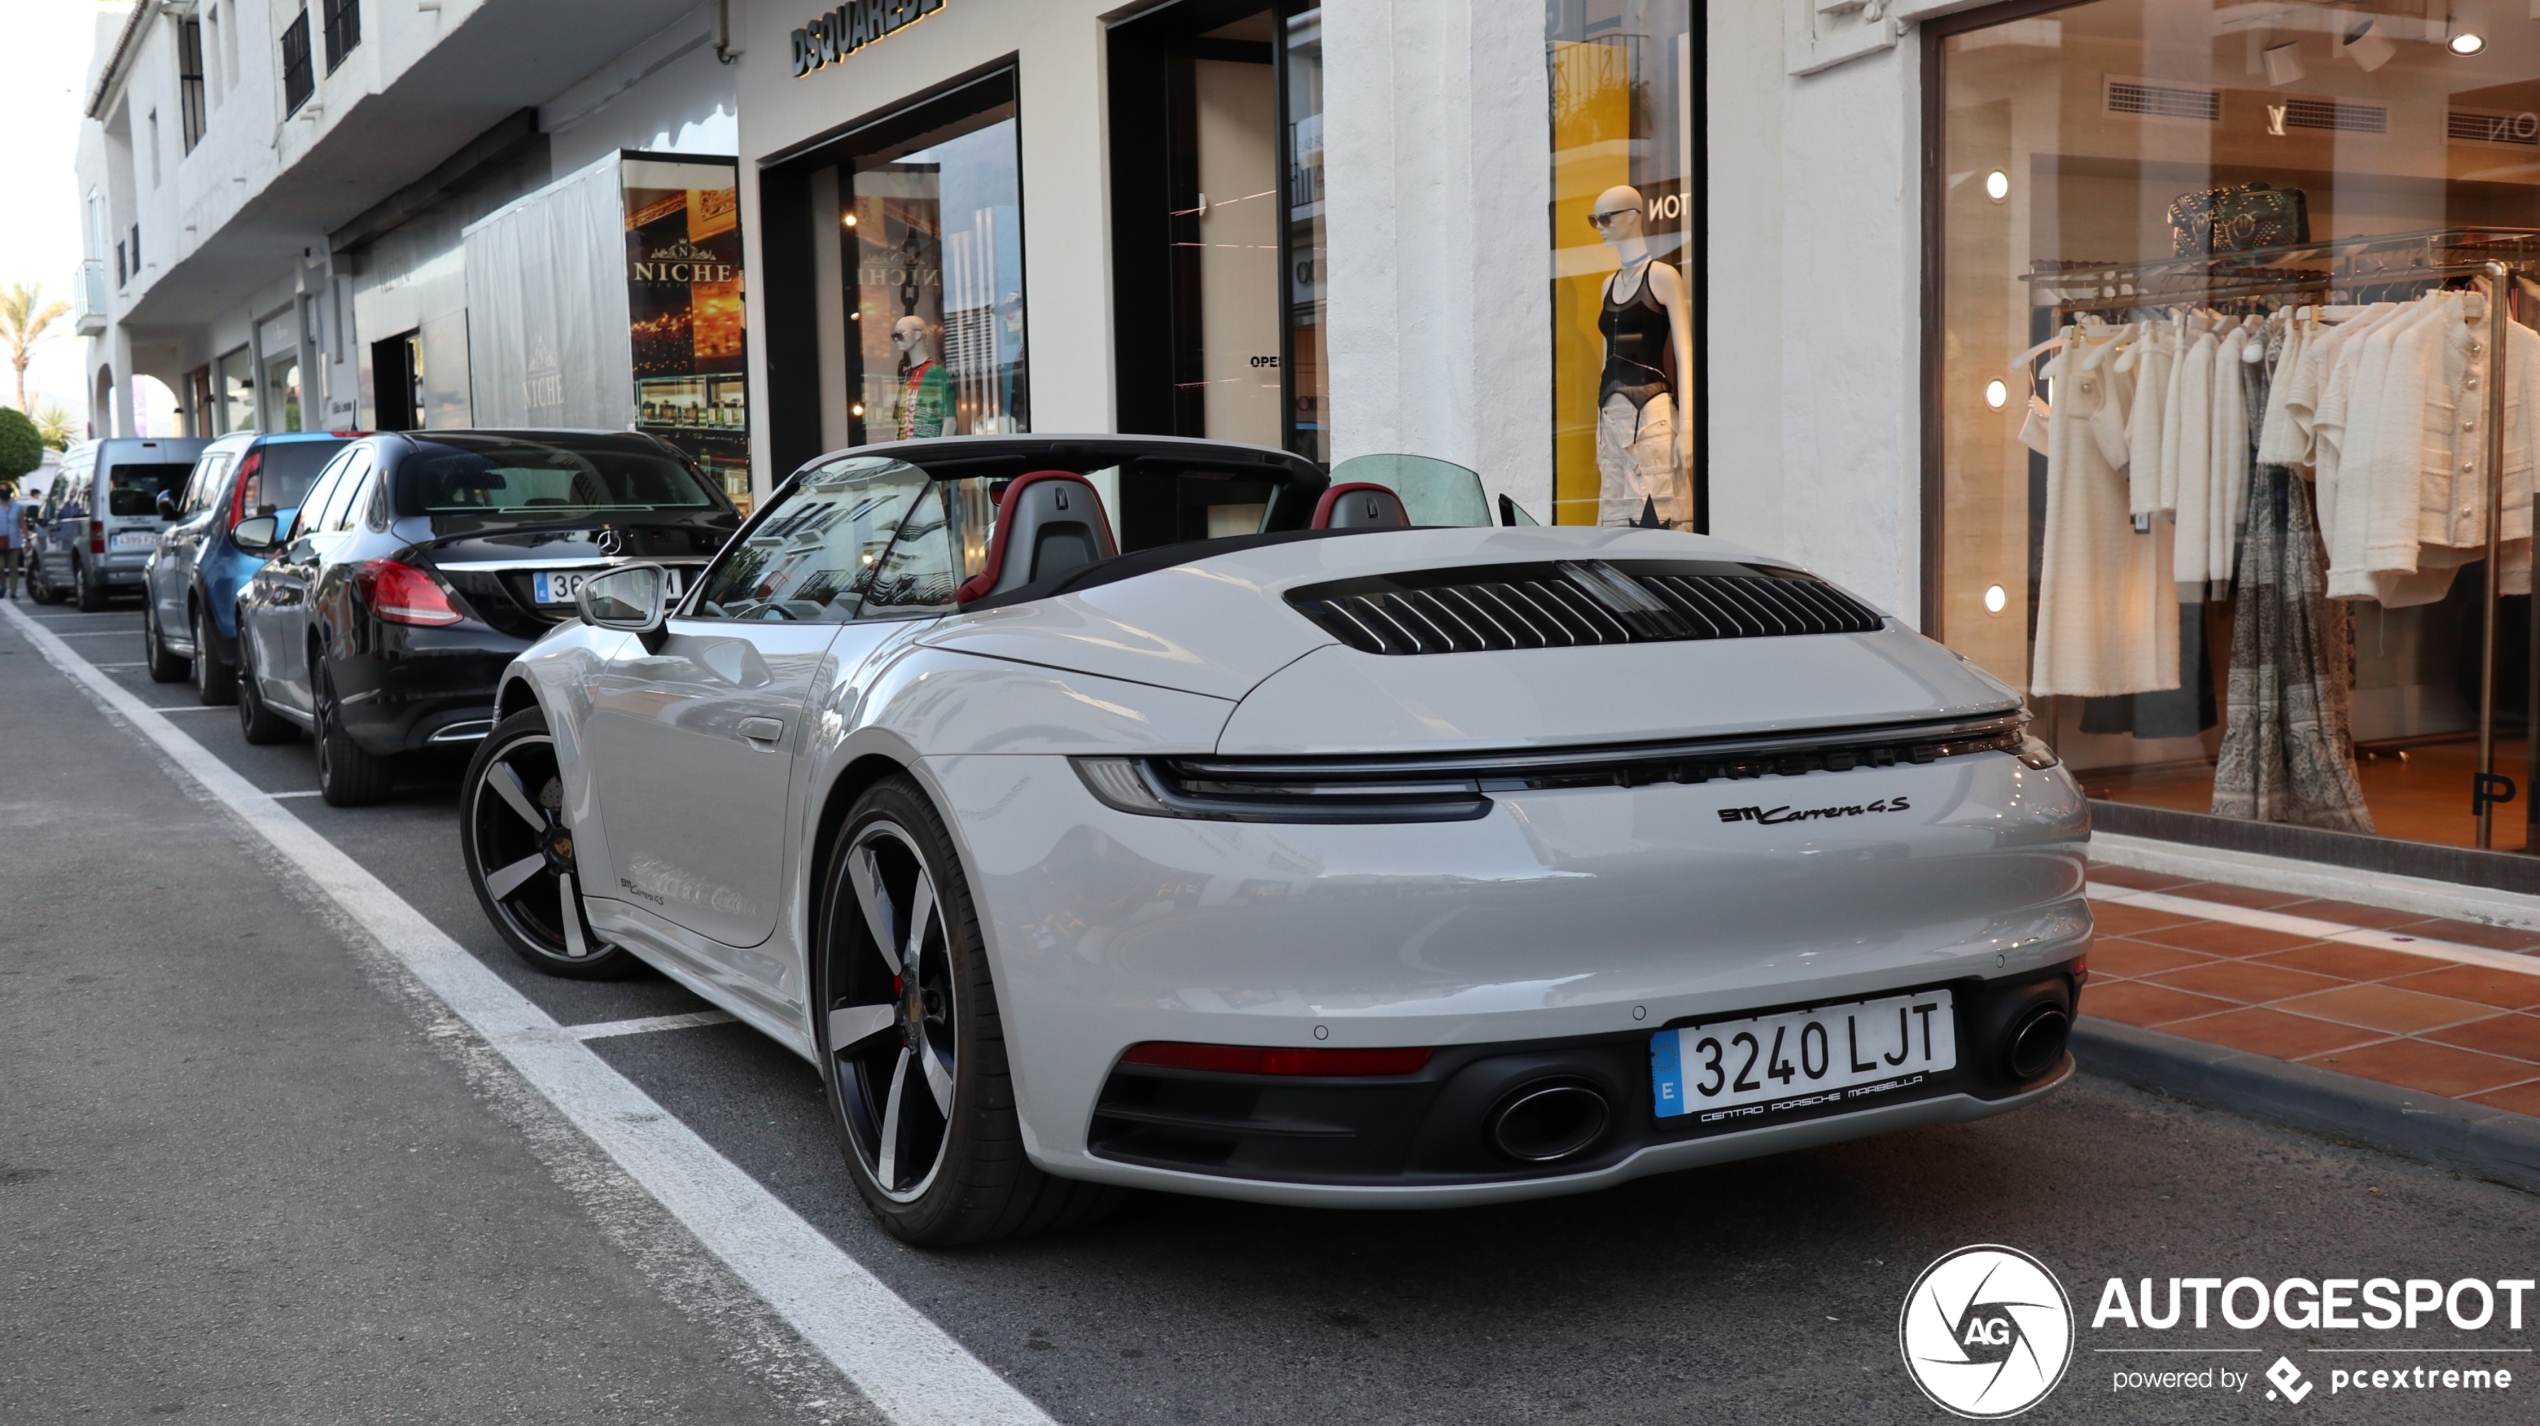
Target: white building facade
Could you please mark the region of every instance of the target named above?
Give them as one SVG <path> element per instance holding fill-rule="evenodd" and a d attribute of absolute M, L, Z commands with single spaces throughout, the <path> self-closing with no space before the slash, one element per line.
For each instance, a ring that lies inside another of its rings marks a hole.
<path fill-rule="evenodd" d="M 189 431 L 454 427 L 474 421 L 473 342 L 523 320 L 514 308 L 472 299 L 464 252 L 468 227 L 582 169 L 629 151 L 729 158 L 736 139 L 735 102 L 721 7 L 696 0 L 449 0 L 421 5 L 380 0 L 147 0 L 102 19 L 79 158 L 88 260 L 80 287 L 98 434 L 130 433 L 132 376 L 153 376 L 175 390 Z M 576 424 L 627 425 L 636 401 L 629 385 L 616 400 L 571 413 Z M 478 273 L 478 289 L 537 287 L 534 274 Z"/>

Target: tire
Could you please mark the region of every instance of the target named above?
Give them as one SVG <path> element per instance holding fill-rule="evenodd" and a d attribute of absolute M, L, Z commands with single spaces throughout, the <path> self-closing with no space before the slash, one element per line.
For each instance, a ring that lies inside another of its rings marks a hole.
<path fill-rule="evenodd" d="M 238 701 L 238 678 L 235 666 L 221 660 L 218 654 L 208 613 L 200 605 L 189 602 L 189 617 L 194 653 L 190 663 L 191 682 L 201 706 L 225 706 Z"/>
<path fill-rule="evenodd" d="M 461 842 L 468 877 L 483 910 L 500 935 L 524 961 L 546 974 L 577 979 L 617 979 L 640 972 L 643 963 L 628 950 L 600 939 L 591 928 L 580 901 L 571 829 L 564 819 L 562 788 L 552 739 L 541 712 L 533 708 L 504 719 L 478 747 L 462 783 Z"/>
<path fill-rule="evenodd" d="M 387 800 L 393 790 L 393 761 L 367 752 L 356 745 L 342 726 L 331 678 L 313 655 L 312 668 L 315 735 L 321 799 L 331 806 L 344 807 L 372 805 Z"/>
<path fill-rule="evenodd" d="M 240 666 L 233 675 L 241 732 L 245 741 L 254 745 L 278 745 L 297 741 L 300 735 L 299 727 L 269 707 L 261 695 L 252 664 L 252 646 L 246 637 L 242 621 L 240 644 Z"/>
<path fill-rule="evenodd" d="M 145 623 L 144 635 L 146 668 L 151 681 L 158 683 L 172 683 L 187 678 L 189 671 L 189 661 L 170 654 L 165 648 L 157 616 L 156 600 L 145 593 L 144 605 Z"/>
<path fill-rule="evenodd" d="M 832 854 L 818 902 L 812 971 L 815 1039 L 832 1121 L 847 1165 L 874 1216 L 896 1239 L 919 1246 L 957 1246 L 1078 1226 L 1113 1208 L 1124 1196 L 1118 1188 L 1051 1177 L 1032 1165 L 1024 1151 L 994 989 L 974 906 L 945 824 L 917 784 L 903 774 L 880 782 L 859 797 Z"/>
<path fill-rule="evenodd" d="M 75 564 L 74 571 L 77 609 L 81 612 L 102 612 L 108 607 L 108 590 L 101 581 L 92 581 L 88 572 Z"/>

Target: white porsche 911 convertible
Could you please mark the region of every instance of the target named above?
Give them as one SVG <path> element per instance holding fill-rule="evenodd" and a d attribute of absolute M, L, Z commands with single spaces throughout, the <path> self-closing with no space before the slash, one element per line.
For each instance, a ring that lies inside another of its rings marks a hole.
<path fill-rule="evenodd" d="M 514 662 L 463 794 L 464 854 L 492 923 L 535 966 L 582 977 L 655 967 L 818 1065 L 850 1172 L 887 1229 L 915 1243 L 966 1243 L 1080 1221 L 1129 1186 L 1326 1207 L 1452 1205 L 1598 1189 L 1643 1175 L 2016 1108 L 2061 1082 L 2092 927 L 2083 892 L 2086 804 L 2003 684 L 1822 579 L 1718 540 L 1658 530 L 1494 525 L 1472 472 L 1410 457 L 1367 457 L 1331 473 L 1278 450 L 1170 438 L 1037 436 L 907 442 L 826 456 L 788 479 L 706 570 L 593 566 L 578 612 Z"/>

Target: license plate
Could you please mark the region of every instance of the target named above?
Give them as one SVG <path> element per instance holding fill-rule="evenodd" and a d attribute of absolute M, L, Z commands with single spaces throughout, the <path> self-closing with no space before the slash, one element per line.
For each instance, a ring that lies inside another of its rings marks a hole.
<path fill-rule="evenodd" d="M 574 603 L 582 586 L 591 579 L 611 571 L 604 569 L 568 572 L 538 573 L 532 576 L 533 601 L 542 605 L 568 605 Z M 681 591 L 680 570 L 667 569 L 666 597 L 675 598 Z"/>
<path fill-rule="evenodd" d="M 148 550 L 155 549 L 160 539 L 159 533 L 155 531 L 121 531 L 111 536 L 110 549 L 116 551 Z"/>
<path fill-rule="evenodd" d="M 1695 1114 L 1707 1121 L 1736 1109 L 1755 1114 L 1875 1099 L 1878 1095 L 1955 1066 L 1954 1002 L 1946 989 L 1725 1021 L 1657 1032 L 1651 1044 L 1656 1113 L 1661 1120 Z"/>

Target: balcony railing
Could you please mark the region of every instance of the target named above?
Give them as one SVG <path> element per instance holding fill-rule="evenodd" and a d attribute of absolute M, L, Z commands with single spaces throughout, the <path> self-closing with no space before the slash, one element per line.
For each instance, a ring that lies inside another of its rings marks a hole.
<path fill-rule="evenodd" d="M 78 265 L 72 283 L 72 300 L 75 328 L 82 337 L 102 334 L 107 323 L 107 288 L 104 260 L 87 258 Z"/>
<path fill-rule="evenodd" d="M 308 13 L 303 9 L 283 31 L 280 43 L 287 114 L 296 114 L 314 92 L 315 80 Z"/>

